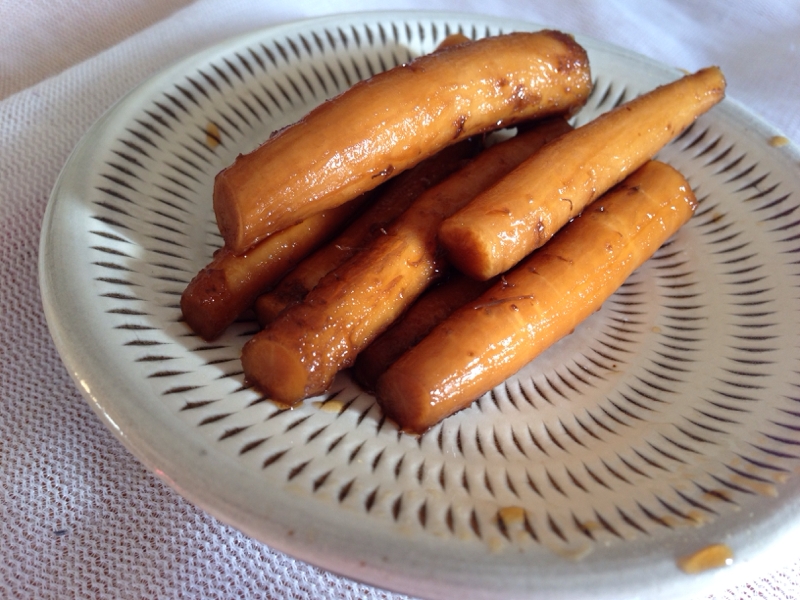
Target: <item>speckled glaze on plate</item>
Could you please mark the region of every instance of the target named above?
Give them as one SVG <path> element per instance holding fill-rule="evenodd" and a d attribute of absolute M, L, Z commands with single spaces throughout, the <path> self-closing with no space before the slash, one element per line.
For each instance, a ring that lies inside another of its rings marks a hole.
<path fill-rule="evenodd" d="M 464 14 L 387 12 L 347 15 L 283 25 L 240 37 L 176 64 L 137 88 L 100 119 L 76 148 L 53 191 L 41 236 L 40 279 L 47 320 L 63 361 L 94 410 L 140 460 L 192 502 L 265 543 L 324 568 L 398 591 L 431 598 L 677 597 L 754 575 L 792 553 L 800 513 L 800 378 L 798 341 L 800 233 L 798 147 L 771 143 L 777 132 L 730 99 L 713 109 L 658 156 L 685 173 L 701 201 L 696 216 L 577 330 L 472 406 L 418 437 L 401 434 L 375 402 L 342 374 L 329 393 L 288 411 L 244 385 L 238 357 L 242 345 L 258 326 L 244 317 L 214 344 L 201 341 L 182 322 L 177 300 L 188 282 L 221 243 L 210 206 L 213 177 L 218 171 L 323 100 L 364 78 L 431 50 L 447 34 L 458 31 L 475 38 L 539 26 Z M 677 76 L 680 72 L 612 46 L 579 37 L 589 52 L 596 87 L 577 124 Z M 731 565 L 687 575 L 681 559 L 716 543 L 732 555 Z"/>

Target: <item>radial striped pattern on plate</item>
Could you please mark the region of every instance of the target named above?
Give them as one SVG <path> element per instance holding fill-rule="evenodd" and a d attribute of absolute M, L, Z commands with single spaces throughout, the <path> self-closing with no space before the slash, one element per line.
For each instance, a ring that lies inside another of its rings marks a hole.
<path fill-rule="evenodd" d="M 202 65 L 150 98 L 110 147 L 104 164 L 92 176 L 90 244 L 94 290 L 112 328 L 125 333 L 121 355 L 142 373 L 143 384 L 217 452 L 228 454 L 273 484 L 337 510 L 352 511 L 418 534 L 476 541 L 494 549 L 542 546 L 566 556 L 581 556 L 600 544 L 617 544 L 670 529 L 699 526 L 740 509 L 753 496 L 778 494 L 782 483 L 798 469 L 800 417 L 797 368 L 797 324 L 785 315 L 796 315 L 800 215 L 797 198 L 767 166 L 768 142 L 761 153 L 745 148 L 740 136 L 718 121 L 702 118 L 660 154 L 688 177 L 701 201 L 696 216 L 620 289 L 594 316 L 514 377 L 469 408 L 417 438 L 401 434 L 375 403 L 343 374 L 329 393 L 290 411 L 274 405 L 245 384 L 238 359 L 241 345 L 258 327 L 250 318 L 241 318 L 219 342 L 205 343 L 182 323 L 177 301 L 184 287 L 221 243 L 209 204 L 213 176 L 238 153 L 253 148 L 273 131 L 301 117 L 308 109 L 359 80 L 407 61 L 456 30 L 474 38 L 498 33 L 498 29 L 412 21 L 312 30 L 236 49 L 220 59 Z M 589 105 L 576 118 L 577 125 L 643 92 L 598 70 Z"/>

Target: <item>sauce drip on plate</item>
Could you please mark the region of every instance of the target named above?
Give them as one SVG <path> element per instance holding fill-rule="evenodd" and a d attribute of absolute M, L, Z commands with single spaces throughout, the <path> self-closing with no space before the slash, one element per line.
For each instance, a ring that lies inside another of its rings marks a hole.
<path fill-rule="evenodd" d="M 724 544 L 712 544 L 701 549 L 691 554 L 678 558 L 677 565 L 682 571 L 688 574 L 694 574 L 721 567 L 730 566 L 733 562 L 733 552 L 731 548 Z"/>

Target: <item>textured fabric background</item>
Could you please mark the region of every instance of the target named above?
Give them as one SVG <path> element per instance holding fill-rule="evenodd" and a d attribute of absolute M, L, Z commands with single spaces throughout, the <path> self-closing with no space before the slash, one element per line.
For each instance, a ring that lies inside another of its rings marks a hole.
<path fill-rule="evenodd" d="M 98 2 L 83 2 L 76 0 L 65 0 L 22 2 L 3 0 L 0 4 L 0 22 L 5 23 L 0 42 L 0 99 L 36 83 L 100 52 L 172 13 L 177 9 L 189 4 L 188 0 L 125 0 L 103 3 L 100 10 Z"/>
<path fill-rule="evenodd" d="M 241 0 L 167 0 L 19 2 L 0 0 L 0 280 L 0 536 L 0 598 L 209 598 L 329 599 L 402 598 L 328 573 L 292 559 L 246 537 L 189 504 L 140 465 L 101 424 L 75 388 L 48 335 L 38 292 L 37 267 L 40 226 L 49 194 L 59 172 L 80 136 L 112 103 L 152 73 L 182 57 L 238 33 L 290 20 L 339 12 L 376 9 L 370 2 L 297 0 L 283 4 Z M 379 6 L 386 9 L 440 9 L 492 14 L 540 23 L 601 38 L 688 70 L 719 63 L 729 79 L 729 96 L 752 108 L 793 139 L 800 139 L 800 113 L 796 104 L 800 89 L 800 4 L 781 0 L 693 2 L 689 0 L 613 1 L 565 0 L 559 2 L 408 0 Z M 781 565 L 763 579 L 713 594 L 716 599 L 783 599 L 800 597 L 800 562 Z"/>

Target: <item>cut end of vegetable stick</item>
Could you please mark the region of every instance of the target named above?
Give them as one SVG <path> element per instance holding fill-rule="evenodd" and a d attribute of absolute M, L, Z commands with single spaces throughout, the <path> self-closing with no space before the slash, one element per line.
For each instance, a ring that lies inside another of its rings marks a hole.
<path fill-rule="evenodd" d="M 205 340 L 210 341 L 218 337 L 230 324 L 232 319 L 230 307 L 237 303 L 228 285 L 224 270 L 215 267 L 213 262 L 201 270 L 198 274 L 189 284 L 181 296 L 180 305 L 184 320 L 193 331 Z M 237 314 L 242 308 L 238 306 L 232 310 Z"/>
<path fill-rule="evenodd" d="M 409 369 L 403 365 L 395 363 L 396 367 L 392 369 L 390 377 L 383 377 L 378 380 L 377 394 L 382 408 L 387 417 L 393 420 L 406 433 L 421 434 L 437 423 L 455 412 L 448 406 L 434 399 L 430 390 L 419 379 L 413 368 Z M 467 407 L 475 398 L 463 403 L 460 408 Z"/>
<path fill-rule="evenodd" d="M 446 251 L 449 262 L 465 275 L 477 280 L 484 281 L 491 279 L 495 266 L 494 256 L 490 251 L 495 245 L 492 239 L 484 240 L 485 232 L 479 229 L 468 227 L 463 227 L 459 221 L 451 218 L 444 221 L 439 230 L 438 239 Z"/>
<path fill-rule="evenodd" d="M 307 370 L 302 363 L 299 356 L 283 345 L 263 336 L 255 336 L 244 345 L 241 359 L 244 372 L 248 374 L 248 383 L 253 385 L 271 399 L 286 405 L 293 405 L 306 396 L 307 380 Z M 280 377 L 259 377 L 265 373 L 280 373 Z"/>

